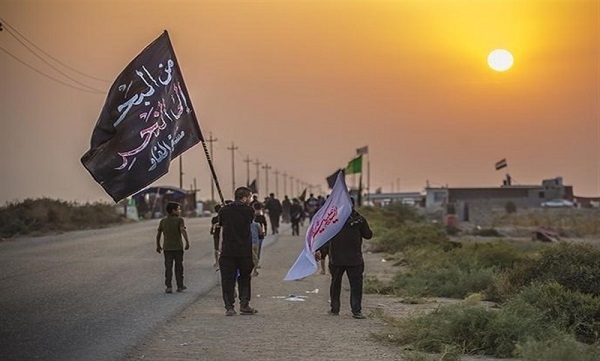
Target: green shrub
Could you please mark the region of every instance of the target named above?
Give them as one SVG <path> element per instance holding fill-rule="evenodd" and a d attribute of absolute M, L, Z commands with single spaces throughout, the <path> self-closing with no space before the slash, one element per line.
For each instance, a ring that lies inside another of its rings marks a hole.
<path fill-rule="evenodd" d="M 543 315 L 531 305 L 522 302 L 500 310 L 489 310 L 481 306 L 474 306 L 466 304 L 460 304 L 441 307 L 426 315 L 405 319 L 397 320 L 394 336 L 389 339 L 403 345 L 408 345 L 416 350 L 439 353 L 449 348 L 455 348 L 466 354 L 483 354 L 498 357 L 506 357 L 517 356 L 518 352 L 517 345 L 529 340 L 545 340 L 556 337 L 560 334 L 557 330 L 547 323 Z"/>
<path fill-rule="evenodd" d="M 392 284 L 380 281 L 376 278 L 371 277 L 367 277 L 364 281 L 363 288 L 363 292 L 367 294 L 395 294 L 395 290 Z"/>
<path fill-rule="evenodd" d="M 380 233 L 376 233 L 376 236 L 371 243 L 376 250 L 386 252 L 392 254 L 412 246 L 421 246 L 431 244 L 440 245 L 446 247 L 451 247 L 448 237 L 442 227 L 433 224 L 423 223 L 414 223 L 410 222 L 403 225 L 392 228 L 383 229 Z"/>
<path fill-rule="evenodd" d="M 486 237 L 503 237 L 496 229 L 492 228 L 484 228 L 482 229 L 476 229 L 473 231 L 473 235 L 477 236 Z"/>
<path fill-rule="evenodd" d="M 517 211 L 517 207 L 514 202 L 510 201 L 508 201 L 505 205 L 505 209 L 507 213 L 507 214 L 511 214 L 516 212 Z"/>
<path fill-rule="evenodd" d="M 600 360 L 600 345 L 582 345 L 578 343 L 571 337 L 562 337 L 562 338 L 543 341 L 534 341 L 526 342 L 522 347 L 520 352 L 524 361 L 562 361 L 566 360 L 573 361 L 595 361 Z"/>
<path fill-rule="evenodd" d="M 516 263 L 512 268 L 505 271 L 497 280 L 497 286 L 502 296 L 506 299 L 524 287 L 534 282 L 555 282 L 570 290 L 600 297 L 600 248 L 583 244 L 561 243 L 555 246 L 544 249 L 539 257 L 529 257 Z"/>
<path fill-rule="evenodd" d="M 79 229 L 98 228 L 121 222 L 122 218 L 111 205 L 101 203 L 80 205 L 73 203 L 45 198 L 39 199 L 27 199 L 20 203 L 12 203 L 0 208 L 0 237 L 11 237 L 17 235 L 35 235 L 49 232 L 66 231 Z"/>
<path fill-rule="evenodd" d="M 579 342 L 592 343 L 597 342 L 600 338 L 600 298 L 567 289 L 556 282 L 544 284 L 535 284 L 525 288 L 507 303 L 510 304 L 514 302 L 524 302 L 531 305 L 544 315 L 548 322 L 553 324 L 557 328 L 573 335 Z"/>
<path fill-rule="evenodd" d="M 435 246 L 412 248 L 406 250 L 405 255 L 411 271 L 397 274 L 393 279 L 394 287 L 409 295 L 463 298 L 470 294 L 483 292 L 488 300 L 495 300 L 499 298 L 494 281 L 497 274 L 502 270 L 512 266 L 512 264 L 523 256 L 509 244 L 504 242 L 497 243 L 471 244 L 445 251 Z"/>

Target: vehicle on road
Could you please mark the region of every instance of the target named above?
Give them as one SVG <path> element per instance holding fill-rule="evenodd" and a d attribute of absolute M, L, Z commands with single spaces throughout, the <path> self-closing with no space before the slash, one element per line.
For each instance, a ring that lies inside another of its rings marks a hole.
<path fill-rule="evenodd" d="M 563 199 L 556 199 L 548 201 L 542 203 L 541 206 L 547 208 L 567 208 L 574 207 L 574 203 L 570 201 Z"/>

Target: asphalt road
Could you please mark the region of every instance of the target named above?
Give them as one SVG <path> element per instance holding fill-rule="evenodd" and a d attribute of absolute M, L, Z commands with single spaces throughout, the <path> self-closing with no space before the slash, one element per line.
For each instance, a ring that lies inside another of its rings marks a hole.
<path fill-rule="evenodd" d="M 213 267 L 214 260 L 212 238 L 209 234 L 210 218 L 186 218 L 191 247 L 184 255 L 184 281 L 189 289 L 183 293 L 164 294 L 164 257 L 155 252 L 155 237 L 158 220 L 146 221 L 106 229 L 74 232 L 49 237 L 24 238 L 0 243 L 0 360 L 120 360 L 129 348 L 138 343 L 154 329 L 195 301 L 215 285 L 218 276 Z"/>

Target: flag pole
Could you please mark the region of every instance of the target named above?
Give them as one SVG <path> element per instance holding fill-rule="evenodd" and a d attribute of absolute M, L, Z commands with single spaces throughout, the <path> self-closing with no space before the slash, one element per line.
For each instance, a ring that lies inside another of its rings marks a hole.
<path fill-rule="evenodd" d="M 204 150 L 213 179 L 221 201 L 221 204 L 224 204 L 224 199 L 221 188 L 219 182 L 217 178 L 216 172 L 213 165 L 211 157 L 209 153 L 208 148 L 205 141 L 201 140 L 202 145 Z"/>

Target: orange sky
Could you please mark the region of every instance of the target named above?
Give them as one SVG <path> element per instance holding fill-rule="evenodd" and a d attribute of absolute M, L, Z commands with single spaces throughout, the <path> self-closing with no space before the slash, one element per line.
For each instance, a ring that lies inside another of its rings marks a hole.
<path fill-rule="evenodd" d="M 108 84 L 75 75 L 79 81 L 101 90 L 101 94 L 86 93 L 47 79 L 0 50 L 0 203 L 40 196 L 81 201 L 111 200 L 78 161 L 88 148 L 91 132 L 101 110 L 109 85 L 130 60 L 166 28 L 169 32 L 204 134 L 215 136 L 215 167 L 226 198 L 231 198 L 231 143 L 235 141 L 236 186 L 246 182 L 245 156 L 270 164 L 269 191 L 275 191 L 275 169 L 325 189 L 325 176 L 346 165 L 358 147 L 369 145 L 371 189 L 421 191 L 426 183 L 456 187 L 500 185 L 506 170 L 494 171 L 494 162 L 507 157 L 510 175 L 517 184 L 539 184 L 542 179 L 560 176 L 581 196 L 600 196 L 599 1 L 395 1 L 381 2 L 285 1 L 243 2 L 93 1 L 0 1 L 0 17 L 37 46 L 77 70 L 107 80 Z M 200 144 L 184 154 L 184 187 L 188 189 L 196 177 L 201 199 L 210 199 L 210 175 Z M 58 79 L 74 84 L 32 55 L 6 31 L 0 32 L 0 46 L 35 68 Z M 502 73 L 491 70 L 485 61 L 489 52 L 497 48 L 509 49 L 516 60 L 512 69 Z M 179 185 L 178 162 L 157 184 Z M 280 174 L 278 188 L 283 196 L 283 178 Z M 263 192 L 265 171 L 260 171 Z M 255 178 L 256 168 L 251 166 L 251 179 Z"/>

